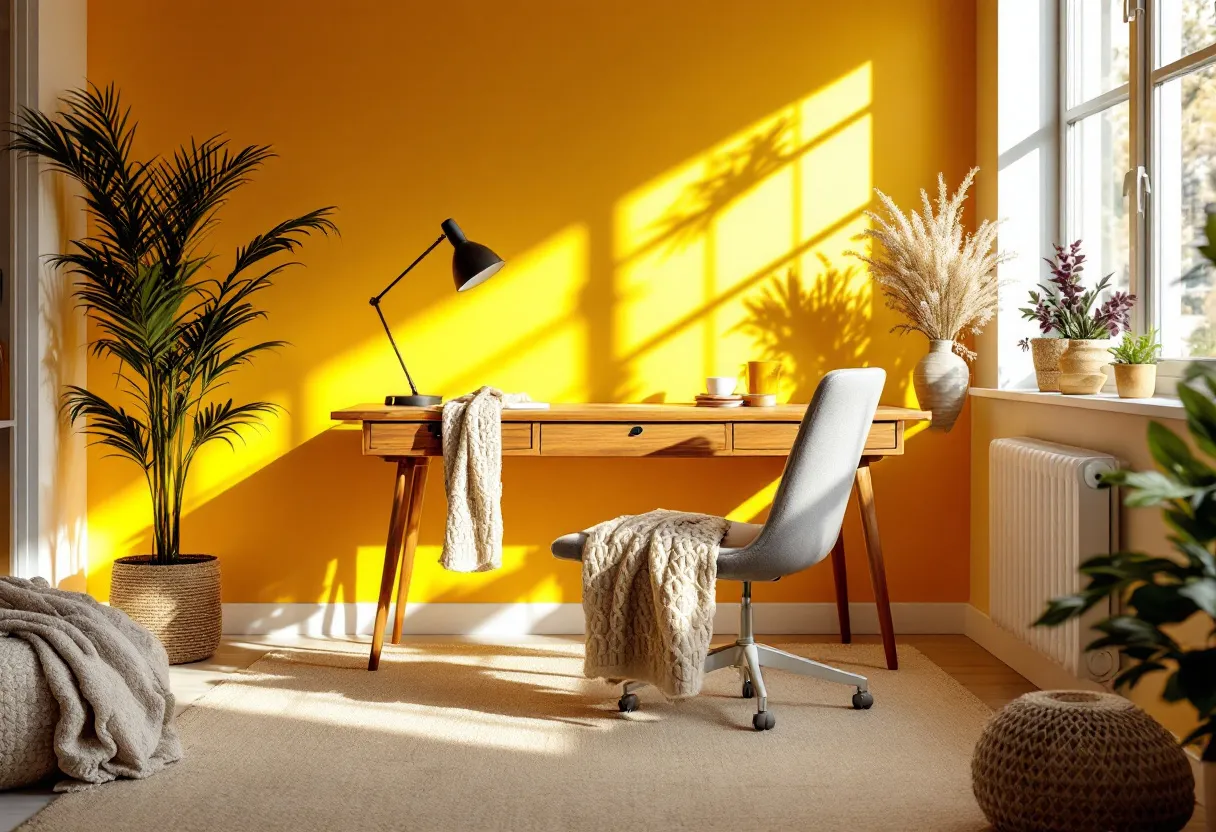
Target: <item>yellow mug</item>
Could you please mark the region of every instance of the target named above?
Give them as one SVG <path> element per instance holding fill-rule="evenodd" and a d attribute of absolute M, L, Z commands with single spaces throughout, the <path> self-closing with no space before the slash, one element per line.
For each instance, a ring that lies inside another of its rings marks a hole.
<path fill-rule="evenodd" d="M 781 362 L 777 361 L 747 361 L 748 391 L 753 394 L 777 394 L 782 367 Z"/>

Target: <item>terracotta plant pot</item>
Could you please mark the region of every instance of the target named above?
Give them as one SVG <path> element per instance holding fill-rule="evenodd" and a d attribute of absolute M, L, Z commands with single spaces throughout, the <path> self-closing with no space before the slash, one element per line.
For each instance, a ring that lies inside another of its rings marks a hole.
<path fill-rule="evenodd" d="M 206 555 L 183 555 L 178 563 L 167 565 L 154 564 L 151 556 L 133 556 L 119 559 L 113 563 L 110 603 L 153 633 L 165 647 L 171 665 L 199 661 L 213 655 L 219 645 L 222 623 L 219 562 L 215 557 Z"/>
<path fill-rule="evenodd" d="M 1157 369 L 1156 364 L 1129 364 L 1117 363 L 1113 365 L 1116 384 L 1119 397 L 1124 398 L 1148 398 L 1154 395 Z"/>
<path fill-rule="evenodd" d="M 953 352 L 953 340 L 932 340 L 930 344 L 930 350 L 918 363 L 914 371 L 913 380 L 920 408 L 933 412 L 931 429 L 949 431 L 956 421 L 966 396 L 969 383 L 969 369 L 965 360 Z"/>
<path fill-rule="evenodd" d="M 1059 361 L 1060 374 L 1059 381 L 1060 392 L 1069 395 L 1090 395 L 1098 393 L 1108 380 L 1103 368 L 1113 361 L 1108 349 L 1111 343 L 1109 339 L 1069 339 L 1068 345 Z"/>
<path fill-rule="evenodd" d="M 1068 344 L 1067 339 L 1057 338 L 1035 338 L 1030 340 L 1033 361 L 1038 389 L 1042 392 L 1059 392 L 1059 360 L 1066 349 Z"/>

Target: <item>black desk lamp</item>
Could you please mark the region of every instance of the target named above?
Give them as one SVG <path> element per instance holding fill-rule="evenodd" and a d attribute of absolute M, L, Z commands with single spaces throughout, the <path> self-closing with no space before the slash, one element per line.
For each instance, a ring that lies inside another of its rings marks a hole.
<path fill-rule="evenodd" d="M 450 217 L 441 224 L 443 234 L 433 243 L 382 291 L 369 301 L 376 311 L 408 382 L 411 390 L 411 395 L 385 397 L 385 406 L 430 406 L 440 404 L 442 396 L 419 394 L 380 307 L 383 297 L 446 238 L 450 241 L 454 249 L 452 267 L 455 286 L 458 291 L 462 292 L 480 285 L 502 269 L 506 262 L 486 246 L 468 240 L 458 225 Z"/>

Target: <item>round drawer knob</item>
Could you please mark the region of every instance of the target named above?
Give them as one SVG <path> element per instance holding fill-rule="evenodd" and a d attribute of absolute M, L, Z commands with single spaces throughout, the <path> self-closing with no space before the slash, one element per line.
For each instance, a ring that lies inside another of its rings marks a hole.
<path fill-rule="evenodd" d="M 632 437 L 640 435 L 643 431 L 643 428 L 640 426 L 633 426 L 629 431 L 628 435 Z"/>

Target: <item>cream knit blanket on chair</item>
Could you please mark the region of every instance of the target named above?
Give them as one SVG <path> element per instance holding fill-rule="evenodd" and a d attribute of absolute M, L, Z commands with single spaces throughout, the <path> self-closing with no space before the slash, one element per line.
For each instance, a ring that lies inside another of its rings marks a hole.
<path fill-rule="evenodd" d="M 508 394 L 484 385 L 476 392 L 444 403 L 442 413 L 442 428 L 445 486 L 448 509 L 441 563 L 448 570 L 460 572 L 480 572 L 500 568 L 502 559 L 501 469 L 502 463 L 501 416 L 504 403 L 517 403 L 531 401 L 525 393 Z"/>
<path fill-rule="evenodd" d="M 650 682 L 671 700 L 697 695 L 701 687 L 704 663 L 713 629 L 718 548 L 730 522 L 721 517 L 659 509 L 641 515 L 619 517 L 588 529 L 583 556 L 583 605 L 586 622 L 585 675 L 590 678 L 627 679 Z"/>

